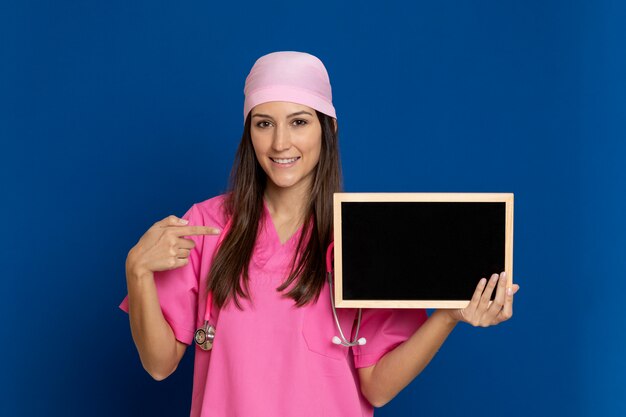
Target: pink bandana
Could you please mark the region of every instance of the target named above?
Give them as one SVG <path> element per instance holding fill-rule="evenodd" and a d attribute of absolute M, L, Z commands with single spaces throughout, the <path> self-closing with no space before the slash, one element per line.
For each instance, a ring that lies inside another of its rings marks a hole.
<path fill-rule="evenodd" d="M 268 54 L 261 57 L 256 61 L 245 81 L 244 93 L 245 97 L 244 104 L 244 122 L 251 109 L 258 104 L 274 101 L 288 101 L 308 106 L 336 119 L 336 115 L 332 100 L 331 87 L 328 74 L 324 65 L 317 57 L 307 53 L 291 51 L 282 51 Z"/>

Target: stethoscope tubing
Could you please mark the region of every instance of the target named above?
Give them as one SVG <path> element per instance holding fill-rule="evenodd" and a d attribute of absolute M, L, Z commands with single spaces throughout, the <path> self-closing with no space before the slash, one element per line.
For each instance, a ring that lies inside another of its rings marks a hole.
<path fill-rule="evenodd" d="M 358 317 L 354 340 L 349 341 L 345 336 L 338 318 L 335 306 L 333 294 L 333 258 L 334 242 L 331 242 L 327 249 L 326 256 L 326 266 L 327 278 L 329 285 L 329 290 L 331 306 L 335 323 L 339 331 L 340 337 L 335 336 L 332 340 L 333 343 L 347 347 L 366 344 L 365 338 L 358 338 L 358 334 L 360 327 L 362 312 L 360 307 L 358 310 Z M 203 326 L 197 329 L 194 335 L 194 341 L 201 349 L 207 351 L 212 349 L 216 330 L 215 326 L 210 324 L 210 319 L 213 299 L 212 292 L 208 291 L 207 294 Z M 230 219 L 223 229 L 216 246 L 218 248 L 228 229 L 231 223 Z"/>
<path fill-rule="evenodd" d="M 350 341 L 346 338 L 342 330 L 336 311 L 333 294 L 334 285 L 333 284 L 333 277 L 334 273 L 332 264 L 334 249 L 334 242 L 331 242 L 326 253 L 326 267 L 327 277 L 329 284 L 329 290 L 331 305 L 335 322 L 340 335 L 339 337 L 335 336 L 332 341 L 336 344 L 341 344 L 342 346 L 349 347 L 365 344 L 365 338 L 358 339 L 358 334 L 360 327 L 362 312 L 361 308 L 358 309 L 357 327 L 356 327 L 354 339 Z"/>

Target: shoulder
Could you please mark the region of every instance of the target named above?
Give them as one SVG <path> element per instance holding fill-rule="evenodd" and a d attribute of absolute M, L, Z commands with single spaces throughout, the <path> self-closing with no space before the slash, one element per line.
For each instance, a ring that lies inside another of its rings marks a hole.
<path fill-rule="evenodd" d="M 214 226 L 222 228 L 226 225 L 227 219 L 224 205 L 227 194 L 221 194 L 196 203 L 189 209 L 190 213 L 195 219 L 194 223 L 209 226 Z"/>

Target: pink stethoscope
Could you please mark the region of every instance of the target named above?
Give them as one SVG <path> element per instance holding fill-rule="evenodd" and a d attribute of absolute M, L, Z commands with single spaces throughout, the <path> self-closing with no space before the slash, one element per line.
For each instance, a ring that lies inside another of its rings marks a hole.
<path fill-rule="evenodd" d="M 203 350 L 208 351 L 212 349 L 215 336 L 215 326 L 209 323 L 212 306 L 212 292 L 208 291 L 206 302 L 206 307 L 203 326 L 197 329 L 194 335 L 194 340 L 197 346 Z M 215 247 L 218 248 L 231 225 L 231 219 L 229 219 L 222 231 Z"/>
<path fill-rule="evenodd" d="M 360 327 L 362 311 L 360 307 L 358 310 L 358 317 L 354 340 L 350 341 L 346 339 L 338 319 L 334 302 L 333 293 L 332 289 L 333 285 L 332 278 L 333 280 L 333 254 L 334 242 L 331 242 L 326 253 L 326 263 L 327 277 L 329 285 L 329 290 L 331 305 L 335 322 L 341 336 L 334 336 L 331 343 L 348 347 L 359 345 L 366 345 L 366 340 L 364 337 L 358 338 L 358 332 Z M 212 349 L 214 341 L 216 329 L 209 321 L 212 307 L 212 292 L 207 293 L 206 307 L 203 326 L 197 329 L 194 335 L 194 341 L 201 349 L 207 351 Z M 217 245 L 219 246 L 222 237 L 230 224 L 230 220 L 224 228 Z"/>

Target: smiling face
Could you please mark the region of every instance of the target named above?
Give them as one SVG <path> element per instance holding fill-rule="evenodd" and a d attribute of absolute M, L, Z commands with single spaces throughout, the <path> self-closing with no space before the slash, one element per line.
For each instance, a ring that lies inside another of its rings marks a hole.
<path fill-rule="evenodd" d="M 307 106 L 290 102 L 277 102 L 260 103 L 251 110 L 251 123 L 250 132 L 255 153 L 258 161 L 268 178 L 268 186 L 277 187 L 283 189 L 298 189 L 310 186 L 320 156 L 322 129 L 315 110 Z"/>

